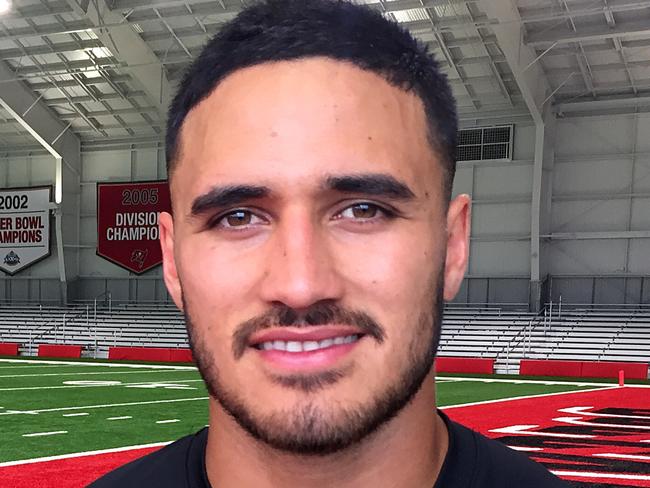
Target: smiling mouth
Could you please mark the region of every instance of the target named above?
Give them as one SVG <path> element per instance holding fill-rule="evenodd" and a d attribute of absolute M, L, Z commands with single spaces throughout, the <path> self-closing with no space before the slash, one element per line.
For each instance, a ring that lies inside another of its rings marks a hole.
<path fill-rule="evenodd" d="M 279 351 L 291 353 L 312 352 L 330 348 L 335 346 L 356 343 L 364 334 L 351 334 L 344 336 L 339 336 L 318 341 L 314 340 L 302 341 L 288 340 L 279 340 L 267 341 L 252 345 L 253 348 L 262 351 Z"/>

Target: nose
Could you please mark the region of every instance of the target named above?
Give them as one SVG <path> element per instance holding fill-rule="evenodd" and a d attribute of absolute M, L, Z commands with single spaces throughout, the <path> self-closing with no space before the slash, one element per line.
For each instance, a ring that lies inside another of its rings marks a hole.
<path fill-rule="evenodd" d="M 261 285 L 261 297 L 266 303 L 282 304 L 297 310 L 307 308 L 314 304 L 324 300 L 340 300 L 343 290 L 342 280 L 336 268 L 336 260 L 328 243 L 326 226 L 319 223 L 307 212 L 297 209 L 288 213 L 277 226 L 269 243 L 270 247 Z"/>

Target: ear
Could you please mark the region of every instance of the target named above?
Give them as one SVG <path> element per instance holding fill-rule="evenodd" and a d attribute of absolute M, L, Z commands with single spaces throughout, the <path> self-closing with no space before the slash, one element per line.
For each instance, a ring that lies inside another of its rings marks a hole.
<path fill-rule="evenodd" d="M 469 252 L 469 243 L 471 216 L 470 198 L 467 194 L 457 195 L 450 203 L 447 213 L 447 242 L 445 268 L 444 301 L 450 301 L 455 297 L 460 287 L 467 267 Z"/>
<path fill-rule="evenodd" d="M 162 251 L 163 263 L 163 275 L 166 286 L 177 307 L 181 310 L 183 310 L 182 292 L 175 261 L 174 246 L 174 224 L 172 214 L 165 212 L 160 212 L 158 221 L 159 225 L 160 241 Z"/>

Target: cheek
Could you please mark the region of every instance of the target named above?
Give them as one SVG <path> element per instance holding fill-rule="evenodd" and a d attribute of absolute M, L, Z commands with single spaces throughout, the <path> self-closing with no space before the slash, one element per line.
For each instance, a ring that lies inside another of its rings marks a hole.
<path fill-rule="evenodd" d="M 191 308 L 193 320 L 202 326 L 206 323 L 211 324 L 217 316 L 220 323 L 228 323 L 247 318 L 242 315 L 245 310 L 242 303 L 251 301 L 255 282 L 260 269 L 259 263 L 254 254 L 245 255 L 233 252 L 232 247 L 230 249 L 206 243 L 199 238 L 187 243 L 179 250 L 177 258 L 180 258 L 179 276 L 185 299 Z"/>
<path fill-rule="evenodd" d="M 350 245 L 336 251 L 340 263 L 338 268 L 344 271 L 345 279 L 353 289 L 363 293 L 368 298 L 375 297 L 380 303 L 394 307 L 399 304 L 405 306 L 407 302 L 418 302 L 430 286 L 432 277 L 442 265 L 441 244 L 425 238 L 427 231 L 415 230 L 379 239 L 373 239 L 362 245 Z"/>

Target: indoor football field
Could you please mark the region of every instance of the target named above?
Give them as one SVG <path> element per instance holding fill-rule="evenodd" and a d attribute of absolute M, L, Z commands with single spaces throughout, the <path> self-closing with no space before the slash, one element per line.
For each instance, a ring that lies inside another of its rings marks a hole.
<path fill-rule="evenodd" d="M 189 365 L 135 364 L 91 360 L 84 361 L 0 359 L 0 481 L 0 487 L 81 487 L 112 468 L 153 450 L 184 435 L 197 431 L 207 424 L 207 392 L 195 367 Z M 438 405 L 452 418 L 531 456 L 577 486 L 650 486 L 650 386 L 646 382 L 622 386 L 608 382 L 502 376 L 449 376 L 437 378 Z"/>

